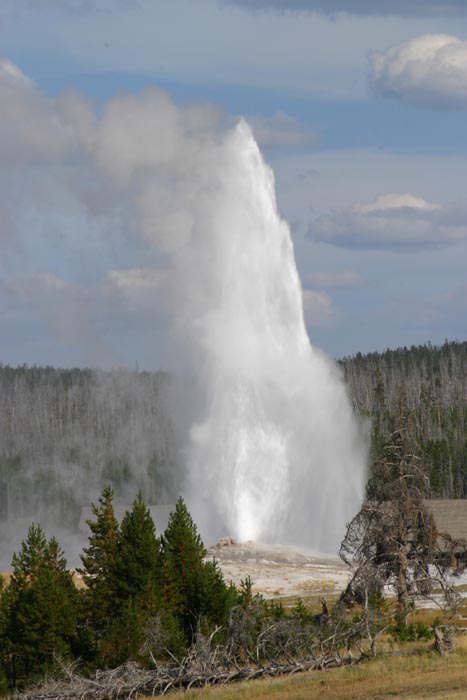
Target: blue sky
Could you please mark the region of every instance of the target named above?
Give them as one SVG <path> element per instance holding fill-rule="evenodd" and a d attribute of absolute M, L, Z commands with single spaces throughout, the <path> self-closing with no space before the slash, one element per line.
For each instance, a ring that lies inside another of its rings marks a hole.
<path fill-rule="evenodd" d="M 169 344 L 170 313 L 156 299 L 161 289 L 148 274 L 164 260 L 164 252 L 148 245 L 134 214 L 135 200 L 120 182 L 118 193 L 108 180 L 109 155 L 104 153 L 111 126 L 109 100 L 119 116 L 127 107 L 135 124 L 144 98 L 128 102 L 126 95 L 143 95 L 154 86 L 184 115 L 193 103 L 202 104 L 203 129 L 231 123 L 243 115 L 252 125 L 266 159 L 274 168 L 279 208 L 291 225 L 298 269 L 305 291 L 305 316 L 311 340 L 335 357 L 397 346 L 466 338 L 467 170 L 467 2 L 335 0 L 228 0 L 0 0 L 0 362 L 33 364 L 168 367 L 177 364 Z"/>

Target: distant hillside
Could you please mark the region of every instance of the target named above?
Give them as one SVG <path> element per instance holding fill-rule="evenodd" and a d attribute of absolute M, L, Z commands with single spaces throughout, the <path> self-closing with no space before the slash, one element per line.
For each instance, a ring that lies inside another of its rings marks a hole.
<path fill-rule="evenodd" d="M 372 418 L 372 451 L 375 456 L 387 436 L 398 426 L 403 425 L 409 433 L 414 450 L 422 456 L 430 479 L 432 496 L 447 498 L 467 497 L 467 342 L 447 342 L 439 347 L 425 345 L 386 351 L 382 353 L 358 354 L 340 361 L 352 398 L 362 414 Z"/>
<path fill-rule="evenodd" d="M 82 506 L 88 506 L 106 482 L 115 488 L 117 501 L 129 502 L 140 487 L 149 503 L 173 503 L 179 494 L 184 472 L 180 450 L 185 438 L 174 419 L 174 379 L 162 372 L 158 373 L 22 367 L 0 366 L 0 521 L 13 517 L 36 518 L 42 522 L 76 528 Z M 414 450 L 422 455 L 430 480 L 433 497 L 467 497 L 467 342 L 449 342 L 438 348 L 428 345 L 344 358 L 340 362 L 353 400 L 361 414 L 372 419 L 372 452 L 375 457 L 391 431 L 402 422 L 409 432 Z M 186 391 L 179 386 L 177 390 L 183 397 L 178 407 L 186 401 Z"/>
<path fill-rule="evenodd" d="M 141 488 L 148 502 L 172 503 L 179 492 L 176 431 L 173 419 L 171 384 L 169 375 L 119 371 L 103 372 L 90 370 L 0 366 L 0 520 L 15 517 L 36 517 L 42 522 L 55 522 L 73 528 L 77 525 L 82 506 L 95 499 L 103 484 L 111 483 L 118 497 L 125 502 L 133 499 L 137 489 Z"/>

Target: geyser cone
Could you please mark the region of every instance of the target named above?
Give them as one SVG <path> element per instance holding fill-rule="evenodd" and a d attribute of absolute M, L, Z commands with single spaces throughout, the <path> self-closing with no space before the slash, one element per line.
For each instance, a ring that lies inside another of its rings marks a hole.
<path fill-rule="evenodd" d="M 187 497 L 205 536 L 233 534 L 240 539 L 289 542 L 324 550 L 335 550 L 344 534 L 345 523 L 357 511 L 362 495 L 367 453 L 338 369 L 310 345 L 303 318 L 302 292 L 295 264 L 289 226 L 277 213 L 272 170 L 265 164 L 248 126 L 242 121 L 219 148 L 219 179 L 209 191 L 209 214 L 197 236 L 197 258 L 204 261 L 194 286 L 199 287 L 195 296 L 203 301 L 194 314 L 194 337 L 200 348 L 200 385 L 205 393 L 205 419 L 192 427 L 188 458 L 189 483 Z"/>

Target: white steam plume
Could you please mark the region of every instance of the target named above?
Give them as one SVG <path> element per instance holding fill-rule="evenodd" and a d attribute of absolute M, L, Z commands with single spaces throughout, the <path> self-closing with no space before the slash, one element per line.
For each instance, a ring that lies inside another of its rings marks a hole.
<path fill-rule="evenodd" d="M 336 366 L 310 345 L 303 318 L 303 302 L 289 228 L 277 212 L 272 171 L 265 164 L 248 125 L 241 120 L 234 129 L 224 129 L 221 114 L 206 104 L 179 110 L 164 92 L 153 89 L 137 97 L 118 98 L 109 104 L 98 126 L 85 142 L 102 170 L 110 175 L 118 192 L 131 194 L 145 240 L 164 253 L 170 270 L 165 270 L 166 292 L 173 319 L 173 332 L 197 381 L 197 412 L 186 449 L 187 469 L 186 497 L 204 536 L 210 539 L 231 533 L 241 539 L 273 540 L 305 545 L 324 550 L 335 550 L 362 497 L 366 466 L 366 445 L 345 390 L 342 378 Z"/>
<path fill-rule="evenodd" d="M 359 506 L 365 479 L 366 447 L 337 367 L 309 344 L 303 318 L 303 301 L 289 229 L 276 210 L 273 174 L 264 162 L 248 125 L 241 121 L 233 130 L 226 127 L 223 113 L 209 105 L 193 105 L 180 110 L 162 90 L 150 89 L 137 96 L 118 97 L 107 104 L 99 118 L 93 106 L 77 95 L 66 95 L 54 102 L 31 99 L 35 89 L 21 84 L 13 87 L 32 109 L 43 110 L 49 124 L 64 136 L 62 146 L 48 154 L 55 164 L 72 162 L 106 188 L 97 210 L 126 210 L 122 222 L 132 220 L 126 234 L 131 244 L 138 228 L 144 241 L 159 252 L 160 268 L 145 267 L 142 259 L 135 275 L 128 270 L 104 276 L 103 290 L 117 285 L 121 295 L 127 294 L 136 306 L 142 287 L 153 290 L 153 305 L 164 303 L 173 320 L 172 331 L 186 368 L 194 372 L 198 393 L 195 416 L 185 451 L 188 475 L 184 493 L 206 539 L 229 533 L 241 539 L 280 540 L 334 551 L 344 533 L 345 523 Z M 35 145 L 21 131 L 18 137 L 29 155 Z M 90 218 L 94 212 L 84 200 Z"/>
<path fill-rule="evenodd" d="M 359 505 L 364 483 L 366 450 L 337 368 L 310 345 L 304 324 L 301 288 L 295 264 L 289 228 L 276 211 L 273 173 L 265 164 L 248 126 L 241 121 L 220 146 L 217 174 L 210 187 L 201 221 L 195 220 L 190 244 L 183 252 L 183 270 L 192 256 L 193 272 L 186 290 L 193 324 L 192 339 L 198 349 L 200 386 L 205 394 L 204 418 L 192 427 L 188 456 L 188 496 L 195 516 L 204 531 L 216 535 L 232 533 L 242 540 L 285 541 L 331 551 L 337 548 L 346 524 Z"/>

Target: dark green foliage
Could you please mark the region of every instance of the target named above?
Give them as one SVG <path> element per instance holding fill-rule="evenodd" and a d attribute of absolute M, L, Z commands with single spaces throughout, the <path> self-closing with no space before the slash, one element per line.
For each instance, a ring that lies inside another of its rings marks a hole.
<path fill-rule="evenodd" d="M 115 574 L 116 589 L 113 601 L 112 622 L 109 630 L 101 644 L 100 653 L 101 661 L 106 665 L 117 665 L 130 658 L 141 656 L 140 651 L 146 640 L 148 621 L 157 614 L 161 606 L 160 569 L 160 542 L 156 536 L 154 524 L 140 491 L 133 504 L 131 511 L 127 511 L 121 524 L 116 557 Z"/>
<path fill-rule="evenodd" d="M 209 624 L 222 624 L 226 619 L 228 612 L 234 601 L 232 589 L 228 588 L 217 565 L 213 562 L 203 562 L 206 551 L 192 519 L 182 498 L 177 501 L 175 510 L 170 516 L 167 528 L 162 538 L 162 573 L 163 599 L 178 621 L 181 628 L 189 641 L 193 639 L 200 617 L 204 618 Z"/>
<path fill-rule="evenodd" d="M 182 498 L 177 501 L 175 511 L 170 515 L 167 528 L 162 538 L 162 556 L 163 596 L 164 602 L 170 609 L 178 620 L 180 625 L 188 640 L 193 637 L 201 613 L 202 595 L 203 561 L 206 551 L 196 528 Z"/>
<path fill-rule="evenodd" d="M 286 616 L 286 612 L 281 602 L 277 602 L 273 600 L 269 601 L 270 602 L 265 601 L 264 605 L 268 616 L 274 621 L 278 621 L 282 619 Z M 294 609 L 295 610 L 297 609 L 297 605 Z M 301 600 L 298 601 L 301 603 Z"/>
<path fill-rule="evenodd" d="M 103 490 L 98 506 L 93 506 L 95 520 L 89 522 L 91 533 L 88 547 L 84 549 L 82 574 L 87 587 L 83 595 L 83 626 L 88 636 L 84 655 L 91 666 L 114 666 L 130 658 L 142 660 L 150 653 L 165 656 L 167 651 L 179 653 L 192 640 L 200 622 L 208 627 L 226 622 L 229 609 L 235 604 L 237 595 L 234 588 L 226 586 L 220 570 L 215 562 L 204 562 L 205 548 L 182 498 L 178 502 L 162 539 L 162 547 L 156 535 L 154 525 L 140 492 L 119 528 L 112 507 L 113 492 L 109 486 Z"/>
<path fill-rule="evenodd" d="M 407 642 L 421 640 L 427 640 L 433 638 L 434 634 L 434 626 L 431 627 L 419 622 L 407 622 L 404 614 L 398 614 L 394 615 L 394 622 L 389 628 L 389 632 L 395 640 L 402 642 Z"/>
<path fill-rule="evenodd" d="M 201 593 L 202 597 L 200 612 L 204 619 L 212 626 L 225 624 L 230 610 L 236 602 L 237 594 L 236 588 L 232 585 L 227 586 L 224 580 L 223 575 L 218 565 L 215 561 L 209 561 L 204 563 Z"/>
<path fill-rule="evenodd" d="M 262 605 L 264 601 L 261 595 L 257 593 L 255 595 L 253 592 L 253 583 L 251 577 L 248 575 L 245 579 L 241 580 L 239 588 L 237 592 L 237 604 L 238 604 L 245 609 L 246 608 L 254 603 L 257 603 Z"/>
<path fill-rule="evenodd" d="M 118 605 L 118 614 L 112 617 L 108 632 L 100 640 L 97 662 L 99 667 L 115 667 L 131 659 L 138 659 L 140 650 L 144 644 L 146 628 L 148 619 L 146 608 L 146 602 L 143 597 L 127 599 L 123 604 Z"/>
<path fill-rule="evenodd" d="M 302 599 L 299 598 L 296 604 L 293 608 L 291 612 L 292 616 L 297 619 L 302 623 L 308 622 L 311 616 L 309 612 L 303 603 Z"/>
<path fill-rule="evenodd" d="M 88 672 L 104 667 L 114 667 L 131 659 L 143 664 L 152 663 L 152 659 L 171 659 L 183 656 L 197 633 L 209 633 L 218 625 L 228 626 L 230 610 L 237 604 L 238 594 L 233 585 L 227 587 L 216 562 L 204 562 L 205 550 L 195 525 L 182 499 L 178 501 L 163 538 L 163 548 L 157 537 L 150 513 L 140 492 L 119 527 L 114 514 L 112 489 L 108 486 L 103 489 L 97 505 L 92 506 L 94 518 L 88 522 L 91 531 L 88 546 L 83 550 L 81 572 L 86 588 L 78 593 L 56 539 L 47 541 L 41 527 L 32 525 L 20 550 L 13 558 L 14 571 L 8 587 L 0 576 L 0 687 L 18 688 L 54 671 L 56 659 L 79 659 L 82 671 Z M 219 641 L 224 637 L 216 632 Z"/>
<path fill-rule="evenodd" d="M 78 594 L 57 541 L 53 537 L 48 543 L 40 526 L 32 525 L 19 553 L 13 557 L 13 573 L 10 584 L 1 597 L 1 636 L 4 641 L 2 652 L 2 665 L 10 687 L 20 686 L 52 670 L 56 658 L 70 658 L 75 650 L 77 638 L 77 620 Z"/>
<path fill-rule="evenodd" d="M 131 511 L 127 512 L 121 524 L 118 550 L 117 573 L 117 599 L 118 603 L 142 596 L 147 600 L 149 606 L 154 607 L 160 595 L 160 540 L 156 537 L 155 528 L 149 510 L 143 500 L 142 493 L 139 492 L 133 504 Z"/>
<path fill-rule="evenodd" d="M 97 506 L 93 505 L 92 509 L 96 520 L 89 520 L 88 524 L 91 530 L 88 547 L 84 548 L 81 558 L 83 565 L 80 572 L 86 585 L 84 596 L 84 609 L 86 617 L 86 625 L 92 632 L 94 636 L 94 642 L 97 651 L 100 641 L 110 629 L 116 611 L 115 604 L 118 589 L 117 572 L 117 564 L 119 541 L 119 529 L 113 508 L 113 490 L 108 486 L 103 489 Z"/>

